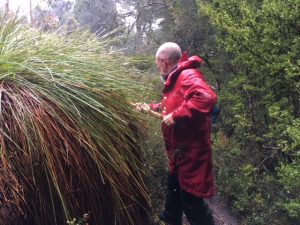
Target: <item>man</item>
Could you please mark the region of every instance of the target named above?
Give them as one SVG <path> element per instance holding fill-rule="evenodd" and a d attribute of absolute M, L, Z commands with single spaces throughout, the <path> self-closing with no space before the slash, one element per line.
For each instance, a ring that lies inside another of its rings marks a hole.
<path fill-rule="evenodd" d="M 196 69 L 202 63 L 202 59 L 197 56 L 188 57 L 186 53 L 182 55 L 180 47 L 176 43 L 168 42 L 160 46 L 156 54 L 156 66 L 164 81 L 163 98 L 160 104 L 149 104 L 152 110 L 161 110 L 163 118 L 162 129 L 169 162 L 169 171 L 166 200 L 165 205 L 165 210 L 160 216 L 161 219 L 169 224 L 176 225 L 182 225 L 182 213 L 184 212 L 191 225 L 214 225 L 213 219 L 209 209 L 203 199 L 212 197 L 214 193 L 214 188 L 212 167 L 211 146 L 210 132 L 211 130 L 211 112 L 217 100 L 217 96 L 209 86 L 200 72 Z"/>

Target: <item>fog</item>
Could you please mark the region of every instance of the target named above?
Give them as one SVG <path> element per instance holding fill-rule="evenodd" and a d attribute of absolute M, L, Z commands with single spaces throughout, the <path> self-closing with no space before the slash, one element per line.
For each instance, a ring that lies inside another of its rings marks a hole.
<path fill-rule="evenodd" d="M 29 16 L 30 12 L 30 0 L 10 0 L 9 3 L 9 7 L 11 11 L 16 12 L 18 11 L 19 14 Z M 32 8 L 36 7 L 38 4 L 39 6 L 46 9 L 47 7 L 46 1 L 42 0 L 31 0 Z M 7 0 L 0 0 L 0 5 L 2 9 L 5 9 L 5 5 L 7 2 Z"/>
<path fill-rule="evenodd" d="M 32 26 L 47 31 L 57 29 L 63 26 L 68 26 L 70 30 L 83 27 L 88 28 L 91 32 L 101 36 L 108 34 L 117 29 L 119 31 L 113 33 L 116 35 L 126 37 L 126 41 L 123 41 L 120 45 L 128 50 L 128 52 L 151 51 L 152 47 L 156 45 L 155 41 L 161 38 L 161 25 L 167 16 L 164 11 L 166 8 L 165 0 L 156 1 L 152 0 L 0 0 L 0 9 L 5 18 L 18 16 L 24 18 L 23 21 Z"/>

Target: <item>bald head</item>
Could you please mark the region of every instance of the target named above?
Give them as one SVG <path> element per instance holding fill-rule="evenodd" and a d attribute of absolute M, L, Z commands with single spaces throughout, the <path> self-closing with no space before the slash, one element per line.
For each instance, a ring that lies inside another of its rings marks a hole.
<path fill-rule="evenodd" d="M 171 65 L 177 65 L 182 55 L 180 47 L 176 43 L 172 42 L 166 42 L 159 47 L 156 54 L 156 58 L 162 58 L 167 61 L 168 64 Z"/>

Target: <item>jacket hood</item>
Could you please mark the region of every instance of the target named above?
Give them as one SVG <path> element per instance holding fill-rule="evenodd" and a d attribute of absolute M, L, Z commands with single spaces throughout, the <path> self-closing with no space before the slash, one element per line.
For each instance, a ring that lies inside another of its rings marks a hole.
<path fill-rule="evenodd" d="M 182 68 L 186 67 L 191 68 L 196 68 L 203 64 L 204 63 L 203 59 L 196 55 L 194 56 L 189 57 L 187 52 L 184 52 L 179 62 L 179 63 L 178 67 L 182 67 Z"/>
<path fill-rule="evenodd" d="M 167 87 L 171 85 L 177 78 L 182 71 L 186 69 L 190 69 L 193 68 L 193 69 L 197 68 L 204 63 L 203 59 L 196 55 L 194 56 L 189 57 L 187 52 L 184 52 L 180 60 L 176 69 L 172 72 L 170 74 L 167 79 L 165 83 L 165 87 Z"/>

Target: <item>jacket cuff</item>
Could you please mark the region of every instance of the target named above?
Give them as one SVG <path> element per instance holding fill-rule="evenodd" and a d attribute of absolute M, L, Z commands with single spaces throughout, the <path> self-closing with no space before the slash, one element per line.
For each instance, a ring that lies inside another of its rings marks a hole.
<path fill-rule="evenodd" d="M 178 108 L 172 112 L 172 117 L 174 121 L 175 121 L 181 118 L 182 117 L 181 108 L 180 106 L 179 108 Z"/>

